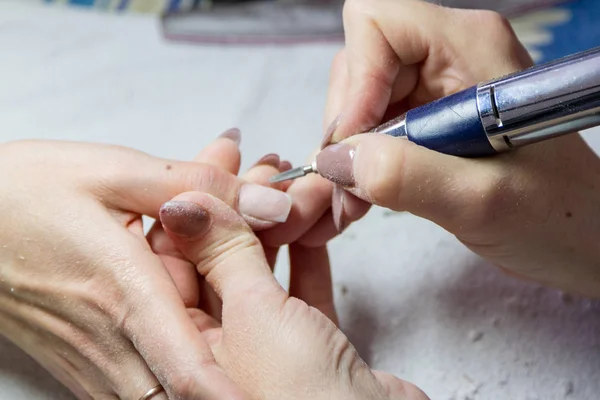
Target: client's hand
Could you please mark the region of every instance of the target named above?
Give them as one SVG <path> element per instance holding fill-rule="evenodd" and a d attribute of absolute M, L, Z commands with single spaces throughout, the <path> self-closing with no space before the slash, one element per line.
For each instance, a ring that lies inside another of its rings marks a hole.
<path fill-rule="evenodd" d="M 195 308 L 186 308 L 168 271 L 177 272 L 178 259 L 164 253 L 156 254 L 143 235 L 141 215 L 157 216 L 160 205 L 179 193 L 199 189 L 218 197 L 239 212 L 254 229 L 268 228 L 286 219 L 290 208 L 290 199 L 282 192 L 244 182 L 225 170 L 205 163 L 186 163 L 156 158 L 130 149 L 108 146 L 54 142 L 17 142 L 0 146 L 0 209 L 4 226 L 0 234 L 0 332 L 33 357 L 82 399 L 138 399 L 160 382 L 171 399 L 243 399 L 244 395 L 215 362 L 210 347 L 193 323 Z M 235 130 L 219 140 L 219 148 L 237 149 Z M 213 256 L 217 257 L 226 248 L 216 248 Z M 203 152 L 203 157 L 210 156 L 212 146 Z M 164 392 L 152 399 L 166 399 Z"/>
<path fill-rule="evenodd" d="M 260 242 L 247 224 L 228 205 L 207 193 L 189 192 L 177 196 L 161 208 L 160 216 L 163 226 L 173 242 L 194 265 L 223 301 L 222 325 L 206 313 L 199 311 L 194 312 L 194 322 L 210 346 L 217 362 L 239 386 L 244 388 L 252 399 L 268 400 L 319 399 L 359 400 L 377 399 L 420 400 L 428 398 L 414 386 L 387 374 L 371 370 L 359 356 L 352 345 L 325 313 L 334 319 L 329 268 L 329 261 L 325 246 L 306 247 L 295 243 L 290 245 L 291 271 L 290 295 L 276 282 Z"/>
<path fill-rule="evenodd" d="M 261 240 L 269 265 L 273 270 L 281 246 L 292 243 L 295 249 L 322 247 L 337 234 L 331 215 L 331 183 L 318 176 L 312 176 L 313 180 L 294 182 L 270 183 L 269 178 L 278 173 L 292 168 L 290 163 L 281 159 L 275 154 L 267 154 L 255 163 L 242 177 L 244 181 L 273 188 L 289 194 L 294 200 L 287 221 L 279 224 L 257 224 L 255 220 L 251 225 Z M 222 303 L 204 279 L 198 276 L 195 266 L 178 249 L 162 228 L 161 224 L 155 224 L 147 237 L 153 251 L 162 258 L 187 307 L 193 309 L 200 309 L 220 322 Z M 241 154 L 238 146 L 234 146 L 230 141 L 216 140 L 204 149 L 193 161 L 211 165 L 235 175 L 239 174 Z M 327 315 L 334 319 L 332 299 L 326 295 L 331 293 L 331 282 L 328 265 L 327 270 L 321 274 L 319 281 L 312 284 L 312 291 L 324 294 L 323 302 L 328 304 L 332 312 Z M 260 203 L 261 199 L 257 197 L 256 202 Z M 239 130 L 233 130 L 238 136 Z M 291 282 L 294 291 L 295 282 Z"/>

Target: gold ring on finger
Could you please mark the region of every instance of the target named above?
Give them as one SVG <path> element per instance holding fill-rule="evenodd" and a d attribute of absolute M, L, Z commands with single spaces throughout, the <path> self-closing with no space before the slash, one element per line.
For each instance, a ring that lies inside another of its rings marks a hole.
<path fill-rule="evenodd" d="M 152 388 L 141 397 L 140 398 L 139 400 L 149 400 L 155 396 L 156 395 L 163 392 L 164 391 L 164 387 L 163 389 L 162 385 L 158 384 L 158 385 Z"/>

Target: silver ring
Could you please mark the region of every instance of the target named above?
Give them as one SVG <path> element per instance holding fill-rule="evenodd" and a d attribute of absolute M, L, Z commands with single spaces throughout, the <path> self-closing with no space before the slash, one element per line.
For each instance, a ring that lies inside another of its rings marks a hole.
<path fill-rule="evenodd" d="M 154 387 L 151 389 L 141 397 L 140 398 L 139 400 L 149 400 L 156 395 L 164 391 L 164 388 L 161 386 L 163 385 L 158 384 L 158 385 Z"/>

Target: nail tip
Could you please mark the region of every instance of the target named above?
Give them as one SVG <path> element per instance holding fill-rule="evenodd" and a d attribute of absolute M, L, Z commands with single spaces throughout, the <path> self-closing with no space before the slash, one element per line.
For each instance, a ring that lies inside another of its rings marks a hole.
<path fill-rule="evenodd" d="M 345 227 L 343 225 L 342 221 L 334 216 L 333 220 L 334 224 L 335 227 L 338 234 L 342 233 Z"/>
<path fill-rule="evenodd" d="M 355 149 L 353 146 L 343 143 L 338 143 L 328 147 L 319 153 L 316 157 L 316 164 L 320 175 L 336 184 L 346 187 L 353 187 L 355 183 L 353 165 Z"/>
<path fill-rule="evenodd" d="M 334 132 L 330 132 L 332 133 L 326 135 L 322 141 L 321 143 L 320 150 L 323 150 L 330 145 L 331 145 L 331 140 L 333 136 Z"/>
<path fill-rule="evenodd" d="M 276 168 L 279 168 L 280 162 L 280 158 L 278 154 L 273 153 L 269 153 L 258 160 L 254 165 L 255 166 L 264 165 L 268 165 L 272 166 Z"/>
<path fill-rule="evenodd" d="M 284 160 L 280 162 L 279 169 L 280 173 L 285 172 L 292 169 L 293 167 L 293 166 L 290 161 Z"/>
<path fill-rule="evenodd" d="M 235 143 L 239 146 L 241 143 L 241 131 L 237 128 L 231 128 L 219 135 L 219 138 L 229 139 Z"/>
<path fill-rule="evenodd" d="M 343 217 L 344 211 L 344 190 L 342 186 L 335 184 L 332 195 L 332 209 L 333 222 L 336 229 L 338 233 L 341 233 L 345 228 Z"/>
<path fill-rule="evenodd" d="M 276 191 L 285 196 L 280 197 L 286 200 L 281 202 L 284 203 L 279 212 L 279 213 L 272 218 L 270 218 L 271 222 L 281 223 L 285 223 L 289 217 L 293 204 L 291 196 L 285 192 Z M 276 190 L 275 188 L 270 190 Z"/>
<path fill-rule="evenodd" d="M 268 187 L 255 184 L 245 184 L 240 191 L 240 196 L 238 204 L 238 208 L 240 213 L 249 217 L 265 221 L 281 223 L 287 221 L 292 205 L 292 198 L 286 193 L 273 188 Z"/>
<path fill-rule="evenodd" d="M 323 139 L 321 143 L 321 150 L 322 150 L 329 145 L 334 134 L 340 123 L 341 117 L 341 115 L 338 115 L 332 122 L 329 126 L 326 131 Z"/>
<path fill-rule="evenodd" d="M 281 213 L 281 215 L 276 222 L 281 223 L 285 223 L 288 219 L 292 209 L 293 203 L 292 199 L 290 195 L 286 193 L 284 193 L 286 197 L 288 202 L 286 207 L 285 212 Z"/>

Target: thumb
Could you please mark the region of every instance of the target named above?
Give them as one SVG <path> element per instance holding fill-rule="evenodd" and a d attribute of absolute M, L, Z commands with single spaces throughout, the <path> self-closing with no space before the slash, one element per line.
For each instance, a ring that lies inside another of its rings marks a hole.
<path fill-rule="evenodd" d="M 194 263 L 198 271 L 222 301 L 222 338 L 211 345 L 212 351 L 218 364 L 222 366 L 231 379 L 250 394 L 257 392 L 269 382 L 272 374 L 263 372 L 273 363 L 273 348 L 278 340 L 279 324 L 279 314 L 288 301 L 287 293 L 274 278 L 260 243 L 249 227 L 237 213 L 215 197 L 199 192 L 182 193 L 161 207 L 160 218 L 165 230 L 182 253 Z M 248 365 L 253 365 L 249 372 Z M 268 398 L 263 396 L 251 398 Z"/>
<path fill-rule="evenodd" d="M 477 211 L 485 211 L 485 207 L 472 207 L 481 202 L 487 187 L 498 184 L 498 179 L 491 178 L 492 168 L 488 161 L 474 160 L 450 156 L 426 149 L 406 140 L 375 133 L 352 136 L 341 143 L 327 147 L 316 156 L 317 168 L 320 174 L 331 181 L 344 185 L 346 189 L 358 197 L 371 203 L 398 211 L 407 211 L 430 220 L 451 231 L 459 229 L 465 221 L 477 220 Z"/>
<path fill-rule="evenodd" d="M 160 210 L 160 219 L 166 231 L 185 256 L 196 265 L 198 272 L 203 275 L 211 286 L 223 301 L 226 306 L 242 302 L 252 303 L 252 298 L 261 301 L 269 300 L 260 308 L 276 307 L 277 300 L 285 301 L 287 294 L 274 278 L 260 242 L 250 228 L 236 212 L 220 200 L 208 194 L 199 192 L 188 192 L 179 195 L 162 206 Z"/>

